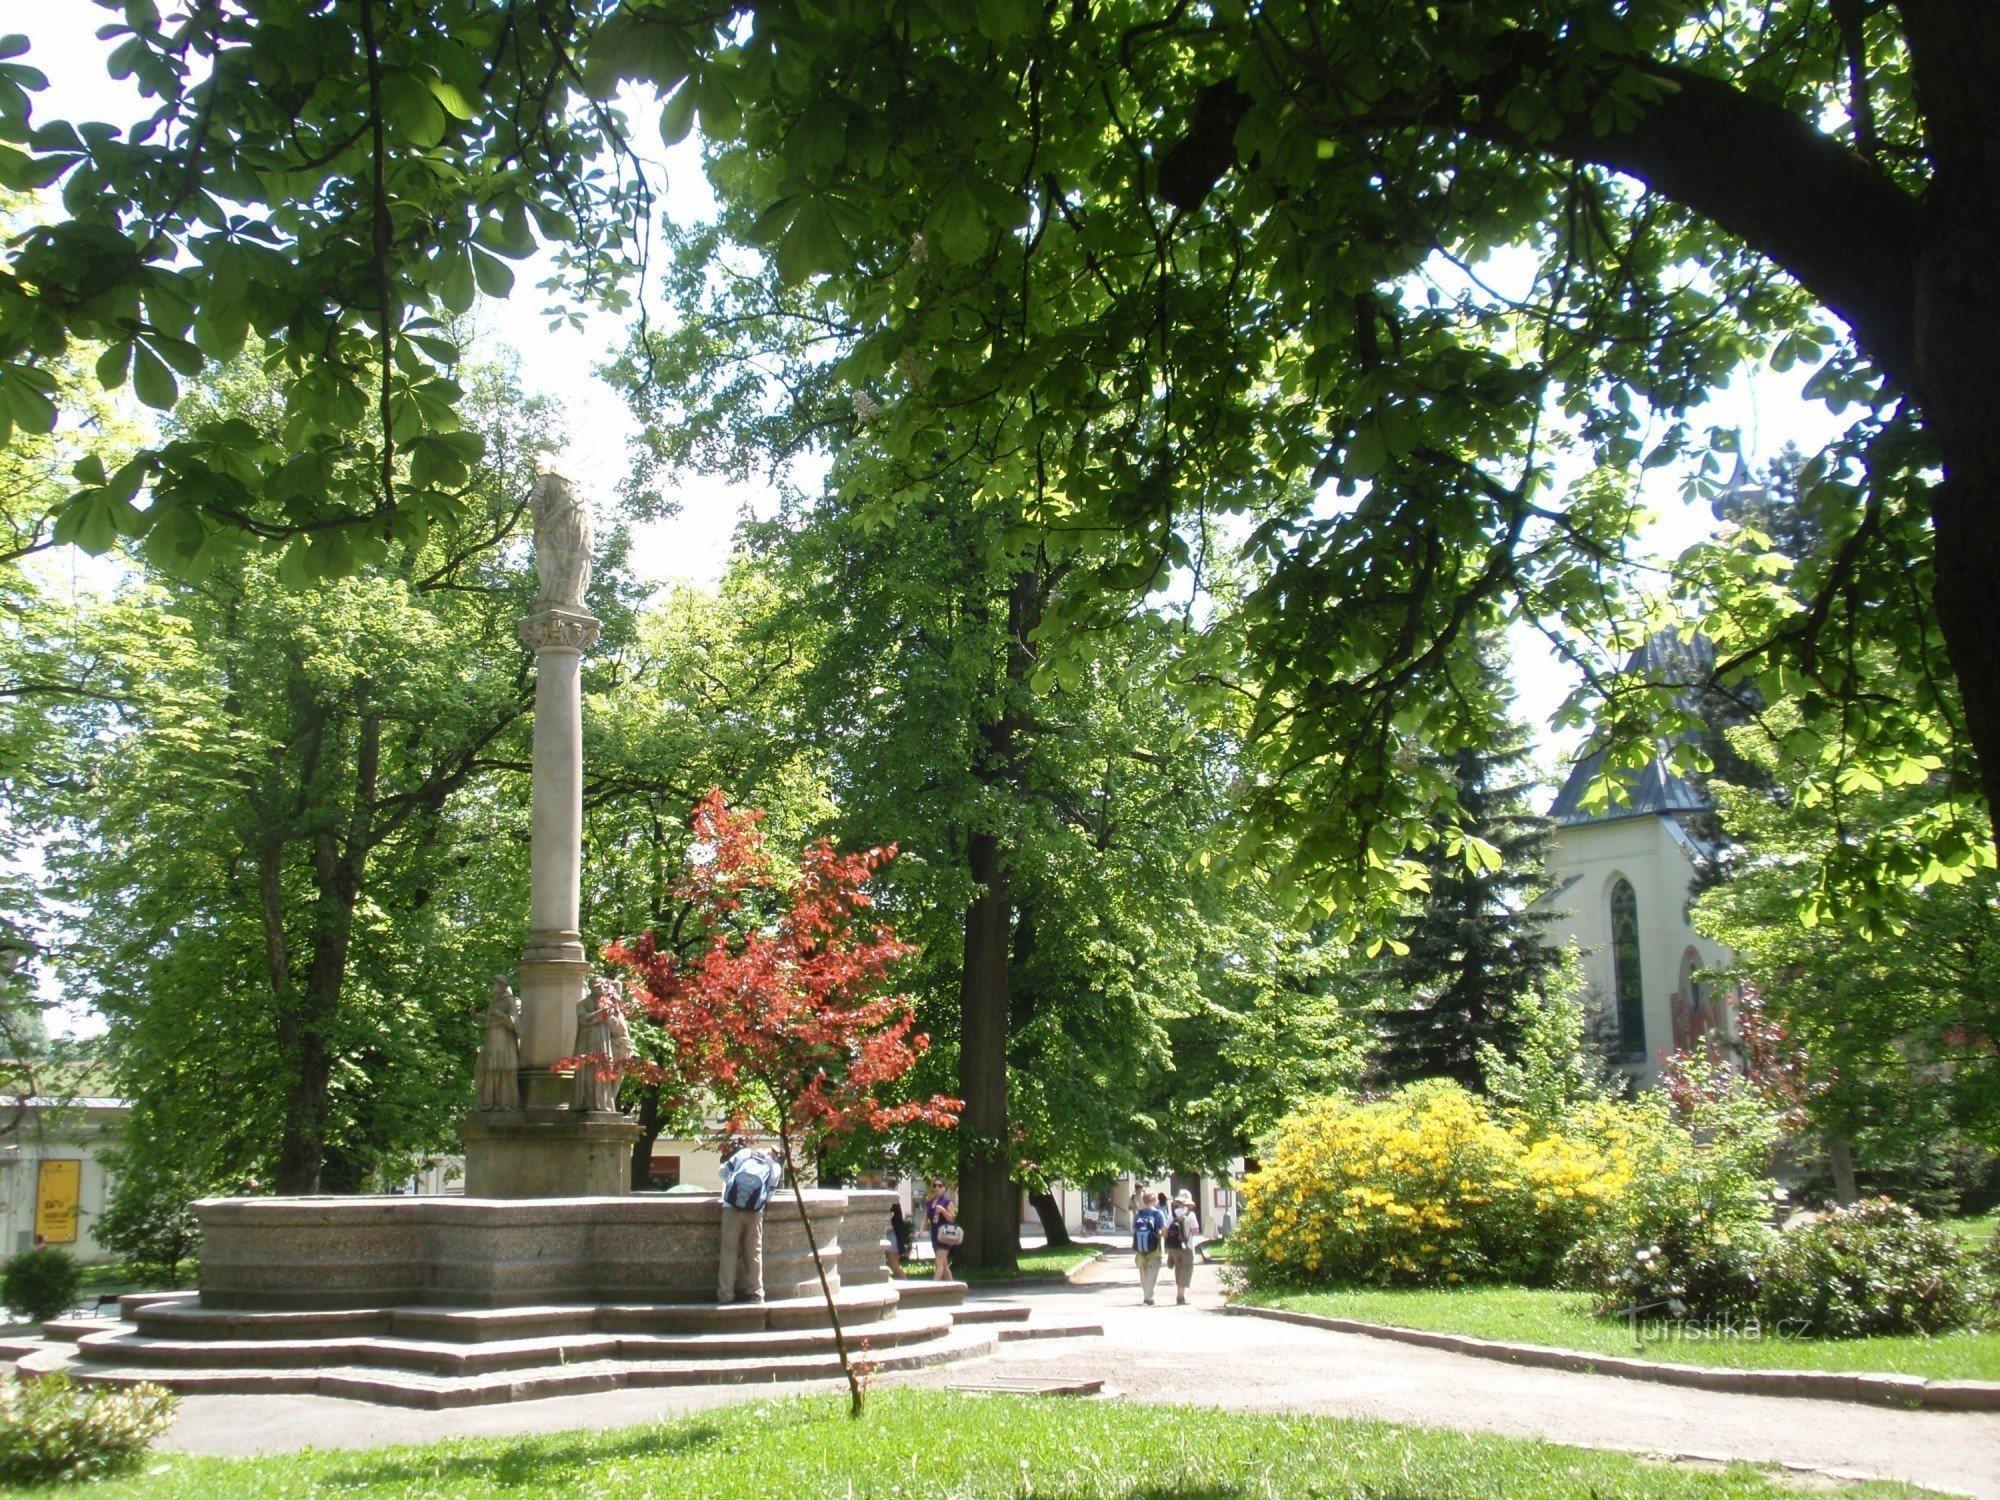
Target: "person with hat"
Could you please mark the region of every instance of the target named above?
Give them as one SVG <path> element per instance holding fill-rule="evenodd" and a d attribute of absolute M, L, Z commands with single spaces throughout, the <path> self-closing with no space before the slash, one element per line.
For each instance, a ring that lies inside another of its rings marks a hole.
<path fill-rule="evenodd" d="M 1199 1221 L 1191 1193 L 1184 1189 L 1174 1196 L 1165 1227 L 1164 1240 L 1166 1259 L 1173 1272 L 1176 1288 L 1176 1305 L 1186 1305 L 1194 1268 L 1196 1242 L 1199 1235 Z"/>

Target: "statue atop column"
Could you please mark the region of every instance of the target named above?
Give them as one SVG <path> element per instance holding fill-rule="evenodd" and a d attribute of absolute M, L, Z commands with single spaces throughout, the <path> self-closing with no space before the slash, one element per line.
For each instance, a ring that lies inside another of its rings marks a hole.
<path fill-rule="evenodd" d="M 520 1001 L 505 977 L 496 975 L 493 980 L 491 998 L 484 1019 L 484 1039 L 475 1070 L 477 1106 L 480 1110 L 511 1110 L 519 1107 L 518 1089 Z"/>
<path fill-rule="evenodd" d="M 541 460 L 532 497 L 533 551 L 541 590 L 534 609 L 585 610 L 584 597 L 592 577 L 593 530 L 587 506 L 570 480 L 556 471 L 550 459 Z"/>

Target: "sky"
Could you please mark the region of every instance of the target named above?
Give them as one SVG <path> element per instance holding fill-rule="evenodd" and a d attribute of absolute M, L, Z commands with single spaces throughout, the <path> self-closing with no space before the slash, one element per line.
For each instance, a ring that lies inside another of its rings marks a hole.
<path fill-rule="evenodd" d="M 566 408 L 570 438 L 560 456 L 564 468 L 600 506 L 608 504 L 627 469 L 627 444 L 635 427 L 623 404 L 594 373 L 623 346 L 628 331 L 624 319 L 593 312 L 580 330 L 544 319 L 538 294 L 526 289 L 507 301 L 482 303 L 478 316 L 483 339 L 519 350 L 524 386 L 559 398 Z M 35 103 L 38 117 L 128 123 L 146 113 L 146 106 L 129 84 L 108 78 L 101 62 L 108 48 L 93 34 L 108 14 L 85 0 L 48 0 L 8 20 L 31 37 L 28 61 L 48 74 L 51 86 Z M 633 567 L 648 581 L 714 582 L 726 566 L 734 527 L 745 508 L 768 512 L 776 498 L 766 484 L 735 484 L 688 473 L 667 492 L 680 508 L 676 517 L 644 527 L 634 542 Z M 1799 397 L 1807 369 L 1780 376 L 1768 371 L 1747 372 L 1690 418 L 1696 430 L 1714 426 L 1739 430 L 1742 450 L 1754 467 L 1768 460 L 1790 440 L 1810 452 L 1826 444 L 1844 425 L 1821 405 Z M 1545 768 L 1555 773 L 1574 750 L 1576 733 L 1551 734 L 1546 719 L 1574 686 L 1572 675 L 1530 631 L 1518 630 L 1513 638 L 1519 711 L 1542 745 Z M 636 143 L 664 179 L 663 212 L 680 223 L 709 217 L 714 203 L 701 169 L 697 136 L 669 149 L 658 141 L 656 106 L 635 97 L 626 111 Z M 1656 556 L 1670 557 L 1713 532 L 1714 520 L 1705 503 L 1687 504 L 1678 493 L 1683 473 L 1669 468 L 1648 475 L 1643 495 L 1654 515 L 1642 542 Z M 530 290 L 548 271 L 529 261 L 517 283 Z"/>

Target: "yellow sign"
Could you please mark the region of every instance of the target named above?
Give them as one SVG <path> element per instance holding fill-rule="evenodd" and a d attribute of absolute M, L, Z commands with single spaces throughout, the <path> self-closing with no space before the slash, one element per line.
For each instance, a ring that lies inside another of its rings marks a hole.
<path fill-rule="evenodd" d="M 39 1162 L 39 1170 L 35 1232 L 39 1242 L 47 1244 L 72 1244 L 76 1242 L 80 1187 L 81 1159 L 45 1159 Z"/>

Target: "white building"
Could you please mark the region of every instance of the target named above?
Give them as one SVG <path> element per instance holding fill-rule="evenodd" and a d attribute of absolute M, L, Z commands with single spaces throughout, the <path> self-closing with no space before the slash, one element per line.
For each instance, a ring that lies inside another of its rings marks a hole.
<path fill-rule="evenodd" d="M 92 1231 L 110 1196 L 115 1179 L 102 1159 L 103 1149 L 113 1144 L 130 1108 L 122 1099 L 91 1097 L 67 1099 L 0 1097 L 0 1258 L 45 1244 L 63 1248 L 85 1264 L 117 1258 L 99 1246 Z"/>
<path fill-rule="evenodd" d="M 1627 797 L 1587 809 L 1584 794 L 1601 773 L 1602 755 L 1590 754 L 1577 762 L 1549 813 L 1557 825 L 1548 862 L 1553 888 L 1539 904 L 1556 914 L 1544 935 L 1551 944 L 1576 944 L 1590 995 L 1600 1005 L 1613 1056 L 1641 1085 L 1655 1081 L 1662 1058 L 1710 1032 L 1733 1034 L 1726 997 L 1695 977 L 1699 971 L 1727 966 L 1729 951 L 1695 932 L 1689 917 L 1698 869 L 1714 857 L 1707 830 L 1713 808 L 1703 791 L 1671 769 L 1664 758 L 1671 745 L 1662 741 L 1660 753 L 1627 789 Z M 1712 649 L 1698 636 L 1690 644 L 1664 633 L 1646 642 L 1627 664 L 1626 673 L 1667 682 L 1700 682 L 1712 667 Z"/>

